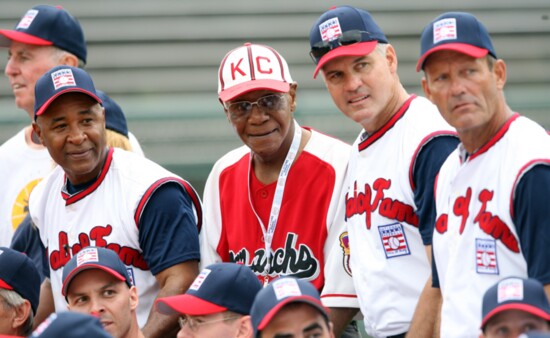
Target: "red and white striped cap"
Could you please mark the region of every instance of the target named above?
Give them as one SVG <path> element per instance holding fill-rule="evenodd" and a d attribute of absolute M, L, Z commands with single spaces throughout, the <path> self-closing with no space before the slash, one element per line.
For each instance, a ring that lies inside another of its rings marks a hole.
<path fill-rule="evenodd" d="M 275 50 L 269 46 L 247 43 L 233 50 L 226 54 L 221 63 L 219 68 L 218 81 L 218 94 L 220 99 L 224 102 L 231 100 L 238 96 L 254 90 L 272 90 L 278 92 L 288 92 L 293 81 L 291 77 L 287 63 L 283 57 Z"/>

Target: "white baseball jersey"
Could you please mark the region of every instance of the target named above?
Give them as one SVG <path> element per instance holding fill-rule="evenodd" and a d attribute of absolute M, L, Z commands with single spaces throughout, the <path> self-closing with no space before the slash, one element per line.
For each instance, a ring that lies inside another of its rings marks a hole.
<path fill-rule="evenodd" d="M 138 226 L 141 214 L 151 195 L 156 189 L 167 182 L 176 182 L 185 187 L 184 181 L 155 163 L 140 156 L 123 150 L 111 148 L 99 178 L 89 187 L 73 195 L 69 195 L 65 188 L 66 182 L 65 173 L 59 165 L 50 175 L 37 185 L 31 196 L 29 207 L 32 218 L 39 229 L 42 241 L 48 250 L 48 261 L 50 268 L 50 276 L 56 311 L 66 311 L 67 304 L 61 292 L 63 268 L 70 258 L 84 247 L 92 245 L 109 248 L 118 253 L 124 264 L 128 267 L 130 275 L 138 290 L 139 304 L 137 315 L 140 328 L 144 325 L 160 288 L 144 259 L 138 236 L 140 230 Z"/>
<path fill-rule="evenodd" d="M 322 292 L 323 304 L 330 307 L 358 307 L 349 269 L 349 249 L 347 235 L 343 230 L 343 218 L 335 219 L 340 199 L 341 189 L 349 156 L 350 146 L 341 141 L 311 130 L 311 137 L 304 149 L 291 167 L 288 175 L 272 245 L 272 273 L 268 275 L 269 280 L 282 275 L 290 275 L 310 281 Z M 201 243 L 201 264 L 205 266 L 215 262 L 226 261 L 241 262 L 251 267 L 262 282 L 266 257 L 261 226 L 250 204 L 248 194 L 248 171 L 250 160 L 250 148 L 243 146 L 228 153 L 215 163 L 206 183 L 203 201 L 204 205 L 205 223 L 200 235 Z M 256 207 L 273 197 L 276 182 L 266 185 L 257 182 L 251 185 L 251 195 Z M 257 181 L 252 171 L 250 180 Z"/>
<path fill-rule="evenodd" d="M 2 192 L 0 195 L 0 246 L 9 247 L 14 232 L 19 225 L 28 213 L 28 201 L 31 191 L 42 178 L 52 171 L 55 164 L 52 160 L 46 148 L 37 149 L 29 147 L 25 140 L 25 128 L 19 132 L 0 146 L 0 187 L 2 187 Z"/>
<path fill-rule="evenodd" d="M 536 164 L 550 161 L 550 140 L 543 128 L 530 120 L 515 114 L 488 143 L 467 158 L 462 146 L 451 154 L 442 167 L 436 183 L 436 197 L 437 218 L 433 238 L 433 249 L 443 301 L 441 320 L 441 337 L 477 337 L 480 331 L 482 298 L 485 291 L 501 279 L 510 276 L 527 277 L 527 266 L 512 217 L 512 205 L 515 188 L 522 175 Z"/>
<path fill-rule="evenodd" d="M 353 144 L 348 173 L 348 189 L 345 197 L 347 225 L 350 243 L 352 273 L 367 333 L 375 338 L 401 334 L 408 331 L 418 299 L 431 271 L 424 243 L 419 230 L 420 225 L 415 202 L 413 171 L 417 155 L 427 143 L 439 137 L 452 135 L 453 144 L 446 153 L 442 154 L 441 163 L 458 142 L 454 137 L 455 132 L 442 118 L 434 105 L 426 99 L 413 95 L 390 120 L 378 131 L 364 139 L 361 134 Z"/>

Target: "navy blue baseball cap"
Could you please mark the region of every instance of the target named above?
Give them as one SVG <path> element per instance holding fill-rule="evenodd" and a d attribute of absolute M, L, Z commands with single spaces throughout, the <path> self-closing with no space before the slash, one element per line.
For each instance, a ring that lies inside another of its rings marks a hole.
<path fill-rule="evenodd" d="M 230 311 L 245 315 L 249 315 L 255 295 L 263 288 L 258 278 L 250 268 L 244 265 L 235 263 L 216 263 L 206 267 L 201 271 L 185 294 L 157 299 L 156 303 L 157 309 L 161 312 L 167 314 L 178 313 L 197 316 L 217 313 L 225 311 Z"/>
<path fill-rule="evenodd" d="M 251 310 L 251 318 L 255 336 L 266 327 L 276 314 L 287 304 L 299 302 L 308 304 L 316 308 L 328 321 L 328 309 L 323 306 L 321 302 L 319 293 L 315 287 L 310 282 L 292 277 L 281 277 L 274 280 L 257 294 Z"/>
<path fill-rule="evenodd" d="M 12 41 L 33 45 L 49 46 L 52 45 L 73 54 L 85 62 L 87 57 L 87 49 L 84 36 L 83 31 L 78 21 L 64 9 L 58 6 L 42 5 L 38 5 L 28 10 L 21 18 L 18 24 L 11 30 L 0 30 L 0 46 L 6 47 L 10 46 Z"/>
<path fill-rule="evenodd" d="M 109 249 L 101 247 L 92 247 L 84 247 L 75 255 L 71 259 L 64 267 L 62 277 L 63 282 L 62 289 L 62 294 L 66 297 L 71 282 L 79 272 L 91 269 L 100 269 L 112 275 L 119 280 L 125 282 L 130 287 L 134 284 L 128 272 L 128 269 L 120 259 L 117 253 Z"/>
<path fill-rule="evenodd" d="M 75 338 L 111 338 L 112 336 L 104 330 L 99 318 L 86 314 L 68 311 L 65 312 L 53 313 L 40 324 L 32 333 L 29 337 L 50 338 L 68 337 Z"/>
<path fill-rule="evenodd" d="M 486 28 L 476 17 L 469 13 L 461 12 L 447 12 L 437 17 L 425 27 L 421 35 L 421 43 L 420 58 L 417 64 L 416 71 L 423 69 L 426 58 L 435 52 L 442 50 L 450 50 L 459 52 L 475 58 L 479 58 L 489 54 L 497 58 L 490 36 Z"/>
<path fill-rule="evenodd" d="M 71 92 L 80 92 L 88 95 L 102 105 L 102 100 L 97 96 L 94 84 L 89 74 L 82 69 L 63 65 L 52 68 L 39 78 L 35 86 L 35 99 L 34 112 L 35 118 L 43 114 L 55 99 L 64 94 Z"/>
<path fill-rule="evenodd" d="M 373 51 L 378 42 L 388 43 L 386 36 L 375 22 L 370 13 L 364 10 L 349 6 L 341 6 L 332 8 L 321 15 L 314 24 L 310 32 L 310 55 L 317 66 L 314 72 L 314 79 L 320 70 L 328 61 L 340 56 L 355 56 L 366 55 Z"/>
<path fill-rule="evenodd" d="M 550 322 L 550 305 L 542 284 L 538 280 L 515 277 L 510 277 L 501 280 L 486 291 L 483 298 L 482 309 L 482 321 L 481 328 L 484 328 L 488 321 L 497 314 L 507 310 L 518 310 L 532 314 L 545 320 Z"/>
<path fill-rule="evenodd" d="M 28 300 L 30 303 L 35 315 L 39 301 L 41 279 L 38 271 L 32 260 L 24 254 L 6 247 L 0 247 L 0 288 L 17 292 L 22 298 Z"/>
<path fill-rule="evenodd" d="M 127 137 L 128 139 L 128 132 L 127 121 L 125 117 L 124 113 L 119 105 L 111 98 L 107 94 L 100 90 L 96 90 L 96 94 L 101 100 L 103 106 L 105 110 L 105 120 L 106 128 L 117 132 Z"/>

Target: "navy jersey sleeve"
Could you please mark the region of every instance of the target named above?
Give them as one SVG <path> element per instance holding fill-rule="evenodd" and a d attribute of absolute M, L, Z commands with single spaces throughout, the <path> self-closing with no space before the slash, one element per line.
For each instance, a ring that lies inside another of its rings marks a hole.
<path fill-rule="evenodd" d="M 145 260 L 148 264 L 151 271 L 154 275 L 174 265 L 191 260 L 200 260 L 200 255 L 197 223 L 193 211 L 193 203 L 190 197 L 183 187 L 176 183 L 170 182 L 162 185 L 153 193 L 143 211 L 139 224 L 139 241 Z"/>
<path fill-rule="evenodd" d="M 26 254 L 33 262 L 37 268 L 42 282 L 45 277 L 49 277 L 49 266 L 47 260 L 47 255 L 46 250 L 40 238 L 39 230 L 33 224 L 30 215 L 27 215 L 25 219 L 21 223 L 16 230 L 12 239 L 10 247 L 15 250 Z"/>
<path fill-rule="evenodd" d="M 432 245 L 432 235 L 434 227 L 436 214 L 434 196 L 434 182 L 440 168 L 450 153 L 457 148 L 459 141 L 457 137 L 449 135 L 443 135 L 434 138 L 427 142 L 419 152 L 416 159 L 413 170 L 413 180 L 415 188 L 414 193 L 414 198 L 417 209 L 417 213 L 419 220 L 419 229 L 424 245 Z"/>
<path fill-rule="evenodd" d="M 549 205 L 550 195 L 550 166 L 546 165 L 537 165 L 527 171 L 517 184 L 515 196 L 513 203 L 514 211 L 514 216 L 513 220 L 518 234 L 522 252 L 527 263 L 529 277 L 537 279 L 544 284 L 550 284 L 550 240 L 550 209 Z"/>
<path fill-rule="evenodd" d="M 437 265 L 436 267 L 435 257 L 433 253 L 433 245 L 432 248 L 432 287 L 436 288 L 440 288 L 439 280 L 438 276 Z"/>

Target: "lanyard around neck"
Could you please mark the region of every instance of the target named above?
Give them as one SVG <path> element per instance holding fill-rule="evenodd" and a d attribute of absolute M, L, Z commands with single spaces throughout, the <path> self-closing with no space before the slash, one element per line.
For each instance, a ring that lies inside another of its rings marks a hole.
<path fill-rule="evenodd" d="M 265 258 L 266 262 L 264 272 L 264 287 L 267 283 L 269 274 L 271 267 L 271 249 L 273 237 L 276 228 L 280 210 L 282 203 L 282 199 L 287 178 L 291 167 L 298 152 L 302 134 L 302 129 L 294 119 L 294 136 L 289 150 L 286 156 L 282 167 L 280 171 L 270 213 L 267 229 L 260 218 L 255 209 L 252 201 L 250 185 L 253 155 L 251 153 L 248 174 L 248 195 L 249 203 L 260 225 L 264 237 L 265 247 Z"/>

